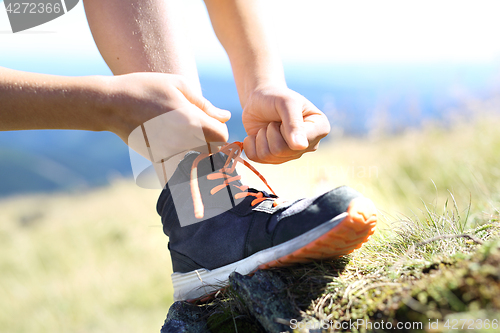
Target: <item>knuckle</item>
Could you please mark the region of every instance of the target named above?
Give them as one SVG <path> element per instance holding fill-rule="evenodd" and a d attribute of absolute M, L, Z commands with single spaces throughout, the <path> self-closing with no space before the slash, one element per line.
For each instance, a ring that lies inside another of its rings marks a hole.
<path fill-rule="evenodd" d="M 248 154 L 247 157 L 253 161 L 260 163 L 265 163 L 258 155 L 256 152 L 252 154 L 251 157 L 248 157 Z"/>
<path fill-rule="evenodd" d="M 250 150 L 246 150 L 245 153 L 247 158 L 251 159 L 249 160 L 257 161 L 258 159 L 257 155 L 252 151 Z"/>
<path fill-rule="evenodd" d="M 209 109 L 211 105 L 205 98 L 200 98 L 197 102 L 199 108 L 205 111 Z"/>
<path fill-rule="evenodd" d="M 288 98 L 280 96 L 279 96 L 275 98 L 275 105 L 277 109 L 284 110 L 288 108 L 289 106 L 289 102 Z"/>
<path fill-rule="evenodd" d="M 275 143 L 269 147 L 272 155 L 278 157 L 287 157 L 290 153 L 290 149 L 286 146 L 280 143 Z"/>
<path fill-rule="evenodd" d="M 257 158 L 264 161 L 268 161 L 272 156 L 269 152 L 270 151 L 262 150 L 257 150 Z"/>
<path fill-rule="evenodd" d="M 321 138 L 325 137 L 326 136 L 330 133 L 331 129 L 331 126 L 328 120 L 325 115 L 325 118 L 323 130 L 321 134 L 322 135 Z"/>

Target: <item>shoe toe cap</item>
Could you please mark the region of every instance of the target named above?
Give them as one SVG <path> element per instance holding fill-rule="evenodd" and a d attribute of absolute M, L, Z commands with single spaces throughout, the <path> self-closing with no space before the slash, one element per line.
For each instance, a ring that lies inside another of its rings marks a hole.
<path fill-rule="evenodd" d="M 290 206 L 287 209 L 273 217 L 269 228 L 273 231 L 274 245 L 282 243 L 298 236 L 326 222 L 347 211 L 350 203 L 354 198 L 363 197 L 360 193 L 353 189 L 346 186 L 342 186 L 318 196 L 301 200 Z"/>

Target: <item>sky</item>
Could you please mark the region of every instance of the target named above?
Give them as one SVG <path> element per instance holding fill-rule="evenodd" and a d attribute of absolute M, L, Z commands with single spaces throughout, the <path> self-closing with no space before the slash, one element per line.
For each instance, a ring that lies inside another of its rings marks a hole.
<path fill-rule="evenodd" d="M 364 1 L 308 0 L 265 0 L 265 19 L 270 25 L 284 62 L 288 84 L 311 100 L 332 117 L 332 125 L 347 132 L 356 125 L 370 127 L 372 119 L 379 119 L 378 110 L 407 108 L 406 98 L 413 102 L 423 100 L 421 108 L 427 108 L 432 98 L 446 96 L 449 83 L 462 82 L 466 84 L 489 80 L 491 68 L 500 68 L 500 42 L 497 36 L 500 29 L 500 1 L 421 0 L 415 1 L 391 0 Z M 4 4 L 0 1 L 0 66 L 26 71 L 62 75 L 112 75 L 95 46 L 86 20 L 82 2 L 66 14 L 48 23 L 16 34 L 12 34 Z M 231 76 L 227 57 L 212 29 L 203 0 L 164 0 L 178 2 L 183 21 L 200 69 L 200 77 L 206 78 L 203 94 L 216 105 L 233 111 L 238 110 L 239 102 Z M 115 156 L 127 154 L 124 145 L 110 133 L 93 133 L 84 138 L 100 144 L 86 144 L 77 149 L 82 166 L 91 160 L 98 164 L 93 167 L 74 171 L 83 173 L 89 170 L 100 176 L 111 170 L 122 170 L 123 160 Z M 74 146 L 80 136 L 88 133 L 44 131 L 35 131 L 34 136 L 14 132 L 2 133 L 2 144 L 14 142 L 33 151 L 46 146 L 58 152 L 61 165 L 75 165 Z M 235 111 L 230 127 L 233 135 L 244 131 Z M 382 93 L 359 85 L 361 81 L 383 86 Z M 466 68 L 466 76 L 441 64 Z M 401 122 L 407 113 L 396 112 L 391 118 Z M 120 144 L 121 150 L 112 149 L 114 156 L 110 158 L 105 150 Z M 408 67 L 413 70 L 410 74 L 400 69 Z M 103 159 L 96 147 L 101 147 Z M 46 142 L 55 142 L 54 148 Z M 31 161 L 32 155 L 28 154 L 27 160 Z M 417 92 L 422 86 L 426 91 Z M 368 70 L 376 68 L 371 75 Z"/>
<path fill-rule="evenodd" d="M 480 63 L 498 61 L 500 54 L 500 42 L 497 37 L 500 26 L 498 15 L 500 11 L 500 1 L 421 0 L 417 1 L 383 0 L 378 1 L 292 0 L 265 0 L 267 22 L 270 22 L 284 62 L 298 65 L 302 63 L 329 64 L 356 63 L 416 63 L 439 62 Z M 97 71 L 104 71 L 105 67 L 95 46 L 86 21 L 81 0 L 76 8 L 59 18 L 40 26 L 15 34 L 11 32 L 4 5 L 0 3 L 0 66 L 39 72 L 42 67 L 55 74 L 78 73 L 76 69 L 68 70 L 68 59 L 94 64 Z M 212 29 L 203 2 L 199 0 L 181 0 L 180 4 L 184 15 L 189 38 L 200 66 L 227 66 L 227 58 Z"/>

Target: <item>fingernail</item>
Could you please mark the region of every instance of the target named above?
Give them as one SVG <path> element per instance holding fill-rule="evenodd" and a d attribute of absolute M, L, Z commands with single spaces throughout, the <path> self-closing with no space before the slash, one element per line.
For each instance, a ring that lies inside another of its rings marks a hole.
<path fill-rule="evenodd" d="M 218 115 L 222 118 L 229 118 L 231 117 L 231 113 L 229 111 L 220 109 L 218 111 Z"/>
<path fill-rule="evenodd" d="M 309 146 L 308 140 L 304 134 L 294 134 L 293 137 L 294 142 L 299 145 L 304 147 L 304 148 Z"/>

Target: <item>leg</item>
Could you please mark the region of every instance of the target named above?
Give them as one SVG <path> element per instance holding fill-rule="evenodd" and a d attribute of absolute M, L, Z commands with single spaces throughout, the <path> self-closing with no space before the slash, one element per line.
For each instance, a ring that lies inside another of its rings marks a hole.
<path fill-rule="evenodd" d="M 175 1 L 167 0 L 84 0 L 86 15 L 95 41 L 103 58 L 115 75 L 137 72 L 157 72 L 183 75 L 188 80 L 192 88 L 201 91 L 195 61 L 186 39 L 182 26 L 181 15 L 176 7 Z"/>

